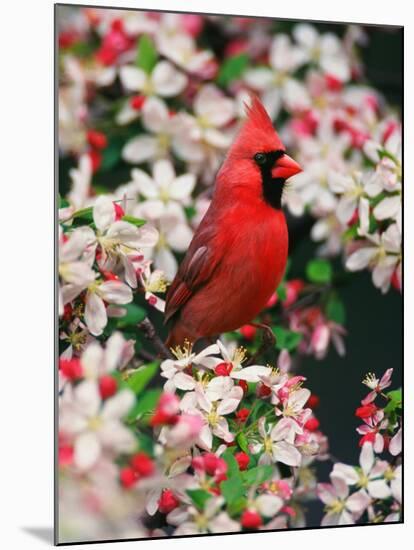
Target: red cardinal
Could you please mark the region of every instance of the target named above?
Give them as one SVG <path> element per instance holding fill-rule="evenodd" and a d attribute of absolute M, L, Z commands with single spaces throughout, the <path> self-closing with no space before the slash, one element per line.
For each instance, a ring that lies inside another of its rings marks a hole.
<path fill-rule="evenodd" d="M 214 337 L 221 333 L 234 330 L 252 321 L 264 307 L 282 279 L 286 266 L 288 251 L 288 233 L 285 217 L 280 205 L 285 180 L 301 171 L 300 166 L 285 153 L 285 148 L 274 128 L 265 108 L 257 98 L 253 98 L 251 107 L 247 107 L 247 118 L 232 146 L 217 176 L 212 201 L 193 238 L 185 257 L 167 294 L 165 320 L 171 320 L 171 328 L 166 344 L 170 346 L 182 345 L 185 339 L 193 343 L 203 337 Z"/>

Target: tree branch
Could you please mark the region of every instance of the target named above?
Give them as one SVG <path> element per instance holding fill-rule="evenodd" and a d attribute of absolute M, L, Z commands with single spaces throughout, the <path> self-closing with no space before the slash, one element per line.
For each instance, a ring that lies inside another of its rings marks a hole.
<path fill-rule="evenodd" d="M 148 317 L 141 322 L 137 325 L 138 329 L 142 331 L 146 339 L 152 343 L 154 347 L 158 352 L 160 357 L 163 359 L 169 358 L 173 358 L 173 357 L 170 351 L 158 335 L 153 324 Z"/>

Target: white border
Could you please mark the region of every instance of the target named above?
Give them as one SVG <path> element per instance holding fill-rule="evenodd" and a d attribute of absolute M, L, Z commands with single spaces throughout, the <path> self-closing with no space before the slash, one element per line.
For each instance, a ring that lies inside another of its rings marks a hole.
<path fill-rule="evenodd" d="M 53 264 L 53 2 L 49 0 L 10 1 L 1 8 L 2 27 L 0 35 L 1 68 L 1 215 L 1 353 L 0 404 L 1 438 L 0 497 L 2 505 L 0 540 L 4 548 L 25 550 L 46 547 L 43 540 L 27 532 L 28 528 L 40 530 L 51 527 L 53 514 L 52 486 L 53 452 L 53 373 L 53 308 L 52 304 Z M 413 513 L 412 439 L 411 434 L 413 401 L 408 398 L 406 404 L 406 485 L 407 489 L 405 525 L 349 528 L 227 537 L 122 543 L 116 543 L 110 548 L 147 548 L 151 550 L 185 548 L 209 549 L 211 545 L 248 550 L 253 545 L 287 548 L 349 549 L 352 544 L 356 547 L 405 548 L 408 537 L 414 538 Z M 411 53 L 414 49 L 414 22 L 410 17 L 409 2 L 401 0 L 368 2 L 349 0 L 328 3 L 323 0 L 281 2 L 234 0 L 144 0 L 100 0 L 99 5 L 254 15 L 405 25 L 405 50 Z M 414 260 L 411 247 L 414 219 L 410 211 L 413 207 L 413 168 L 414 146 L 412 125 L 414 100 L 413 71 L 406 63 L 405 126 L 406 146 L 405 173 L 406 279 L 405 302 L 406 318 L 405 335 L 406 352 L 405 395 L 412 395 L 414 363 L 409 341 L 410 312 L 414 305 L 410 283 L 413 279 Z"/>

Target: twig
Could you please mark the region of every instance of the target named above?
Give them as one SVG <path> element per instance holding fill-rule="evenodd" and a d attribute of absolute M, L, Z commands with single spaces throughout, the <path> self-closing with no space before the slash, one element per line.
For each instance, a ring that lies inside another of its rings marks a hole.
<path fill-rule="evenodd" d="M 146 361 L 154 361 L 156 358 L 156 356 L 149 352 L 143 349 L 140 349 L 137 353 L 137 355 Z"/>
<path fill-rule="evenodd" d="M 298 300 L 293 304 L 284 310 L 284 314 L 285 316 L 296 310 L 313 303 L 315 299 L 319 297 L 319 295 L 323 294 L 327 291 L 331 289 L 331 285 L 325 285 L 314 289 L 311 287 L 311 292 Z"/>
<path fill-rule="evenodd" d="M 147 318 L 146 318 L 137 325 L 138 329 L 142 331 L 146 339 L 150 341 L 158 352 L 162 359 L 172 358 L 172 354 L 164 343 L 158 335 L 152 322 Z"/>

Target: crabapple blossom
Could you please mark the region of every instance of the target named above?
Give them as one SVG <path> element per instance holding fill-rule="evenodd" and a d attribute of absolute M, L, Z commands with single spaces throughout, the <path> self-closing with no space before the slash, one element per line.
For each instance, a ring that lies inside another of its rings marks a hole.
<path fill-rule="evenodd" d="M 286 418 L 292 418 L 302 426 L 312 411 L 303 408 L 308 400 L 311 394 L 310 390 L 303 388 L 295 389 L 298 383 L 294 377 L 287 382 L 283 387 L 278 390 L 277 395 L 279 402 L 276 406 L 276 415 L 280 415 Z M 287 388 L 289 382 L 293 382 L 293 385 Z"/>
<path fill-rule="evenodd" d="M 75 298 L 96 279 L 96 274 L 92 268 L 88 249 L 92 250 L 95 237 L 93 231 L 87 227 L 81 227 L 74 230 L 66 236 L 61 232 L 59 246 L 59 274 L 61 281 L 61 292 L 63 305 Z"/>
<path fill-rule="evenodd" d="M 242 348 L 236 348 L 231 355 L 219 339 L 216 344 L 222 357 L 215 360 L 210 360 L 205 366 L 212 368 L 217 375 L 224 376 L 229 376 L 236 380 L 243 380 L 249 382 L 258 382 L 260 378 L 269 375 L 271 371 L 271 368 L 258 365 L 253 365 L 242 367 L 242 363 L 244 360 L 247 352 Z"/>
<path fill-rule="evenodd" d="M 181 205 L 175 201 L 171 201 L 165 204 L 160 201 L 144 201 L 135 207 L 134 214 L 148 220 L 154 224 L 158 231 L 159 237 L 155 247 L 151 248 L 155 266 L 163 271 L 168 279 L 172 280 L 178 268 L 177 260 L 173 252 L 185 252 L 192 239 L 193 233 L 189 225 L 184 211 Z"/>
<path fill-rule="evenodd" d="M 349 62 L 343 52 L 339 38 L 335 35 L 331 33 L 327 33 L 320 35 L 313 25 L 302 23 L 293 28 L 293 35 L 299 46 L 302 56 L 319 64 L 324 73 L 332 76 L 343 82 L 348 80 L 350 76 L 350 71 Z"/>
<path fill-rule="evenodd" d="M 191 370 L 192 365 L 207 368 L 215 364 L 216 360 L 212 357 L 220 351 L 216 343 L 205 348 L 197 354 L 193 351 L 193 347 L 189 342 L 185 342 L 182 347 L 178 346 L 172 351 L 176 359 L 167 359 L 161 363 L 161 377 L 168 379 L 164 386 L 164 390 L 173 392 L 177 389 L 186 390 L 193 390 L 196 385 L 196 380 L 185 371 Z"/>
<path fill-rule="evenodd" d="M 385 477 L 390 483 L 390 490 L 393 497 L 398 503 L 402 504 L 402 467 L 403 466 L 399 465 L 395 468 L 389 468 L 385 473 Z"/>
<path fill-rule="evenodd" d="M 200 383 L 195 387 L 194 391 L 187 392 L 181 401 L 181 409 L 186 413 L 200 416 L 203 420 L 204 425 L 201 430 L 197 443 L 202 449 L 208 450 L 212 449 L 213 435 L 229 443 L 234 440 L 234 435 L 229 431 L 229 427 L 225 416 L 235 411 L 241 401 L 243 394 L 242 388 L 233 385 L 233 381 L 227 377 L 217 377 L 209 382 L 205 389 Z"/>
<path fill-rule="evenodd" d="M 232 136 L 224 128 L 231 122 L 235 115 L 235 109 L 234 102 L 223 94 L 214 84 L 207 84 L 200 89 L 194 99 L 193 107 L 195 115 L 182 114 L 181 118 L 183 126 L 183 131 L 177 135 L 174 144 L 175 153 L 181 158 L 190 163 L 201 164 L 206 160 L 217 168 L 218 152 L 225 149 L 230 145 Z"/>
<path fill-rule="evenodd" d="M 192 37 L 187 34 L 181 33 L 170 34 L 172 33 L 168 30 L 161 32 L 158 37 L 158 45 L 160 53 L 165 56 L 178 66 L 187 72 L 201 75 L 205 69 L 213 60 L 213 53 L 207 50 L 198 50 L 196 43 Z"/>
<path fill-rule="evenodd" d="M 123 305 L 132 302 L 133 296 L 131 288 L 119 280 L 101 282 L 97 281 L 89 285 L 85 297 L 85 309 L 84 316 L 86 325 L 92 334 L 96 336 L 100 335 L 107 324 L 108 319 L 107 308 L 106 304 L 110 304 Z"/>
<path fill-rule="evenodd" d="M 148 208 L 157 208 L 159 202 L 166 203 L 174 201 L 185 206 L 189 205 L 191 194 L 195 186 L 196 180 L 194 174 L 189 173 L 181 175 L 177 177 L 172 164 L 170 160 L 159 160 L 154 163 L 152 171 L 153 177 L 151 178 L 143 171 L 139 169 L 133 169 L 131 173 L 132 179 L 135 184 L 138 192 L 147 200 L 158 204 L 147 204 Z"/>
<path fill-rule="evenodd" d="M 260 516 L 267 517 L 274 517 L 281 509 L 283 505 L 283 500 L 279 496 L 270 494 L 262 494 L 253 499 L 249 500 L 247 506 L 247 512 L 259 514 Z M 244 512 L 241 519 L 243 527 L 253 527 L 256 525 L 252 517 L 249 522 L 247 521 L 246 512 Z"/>
<path fill-rule="evenodd" d="M 362 404 L 365 405 L 374 401 L 378 394 L 380 394 L 383 390 L 391 385 L 391 379 L 393 371 L 393 368 L 388 368 L 380 379 L 379 379 L 372 373 L 367 374 L 362 383 L 367 386 L 371 390 L 367 396 L 362 400 Z"/>
<path fill-rule="evenodd" d="M 354 524 L 368 507 L 371 501 L 369 496 L 363 488 L 349 496 L 349 489 L 345 480 L 341 477 L 331 474 L 331 483 L 319 483 L 317 490 L 318 497 L 325 505 L 325 514 L 321 522 L 321 526 Z"/>
<path fill-rule="evenodd" d="M 299 466 L 301 462 L 301 455 L 294 445 L 287 441 L 291 432 L 291 425 L 288 419 L 282 419 L 274 426 L 270 425 L 266 426 L 265 418 L 260 418 L 258 425 L 258 431 L 261 438 L 259 441 L 251 445 L 251 452 L 254 454 L 262 453 L 257 463 L 262 464 L 269 464 L 279 462 L 292 466 Z"/>
<path fill-rule="evenodd" d="M 365 423 L 357 428 L 357 432 L 363 436 L 360 440 L 360 445 L 362 445 L 366 442 L 370 442 L 373 444 L 375 452 L 378 453 L 382 452 L 384 448 L 384 437 L 382 432 L 388 427 L 388 419 L 384 417 L 384 411 L 379 411 L 377 415 L 372 418 L 368 418 L 364 419 Z"/>
<path fill-rule="evenodd" d="M 356 485 L 361 488 L 365 489 L 368 494 L 373 498 L 384 499 L 390 496 L 391 492 L 383 476 L 388 468 L 388 464 L 386 461 L 376 460 L 375 459 L 372 443 L 367 442 L 362 445 L 360 456 L 360 465 L 361 469 L 358 473 L 353 467 L 338 463 L 334 465 L 332 475 L 342 477 L 348 485 Z"/>
<path fill-rule="evenodd" d="M 296 110 L 294 109 L 302 110 L 310 107 L 310 101 L 305 87 L 296 80 L 290 77 L 303 62 L 304 58 L 303 51 L 299 48 L 291 44 L 289 37 L 287 35 L 279 34 L 274 39 L 270 48 L 269 55 L 271 68 L 260 67 L 251 69 L 247 71 L 244 78 L 247 84 L 251 87 L 262 92 L 262 100 L 271 117 L 275 118 L 283 105 L 287 105 L 289 109 Z"/>
<path fill-rule="evenodd" d="M 113 453 L 120 453 L 131 452 L 135 447 L 136 443 L 132 432 L 123 425 L 121 421 L 131 407 L 134 401 L 134 394 L 129 390 L 125 389 L 108 399 L 103 404 L 100 395 L 99 388 L 96 382 L 92 380 L 84 380 L 73 391 L 73 396 L 70 400 L 66 399 L 61 407 L 59 421 L 59 429 L 64 435 L 73 439 L 74 451 L 74 463 L 80 470 L 87 470 L 95 465 L 102 454 L 106 452 Z"/>
<path fill-rule="evenodd" d="M 109 338 L 106 343 L 105 350 L 95 341 L 90 343 L 85 349 L 81 357 L 81 362 L 83 377 L 89 379 L 95 379 L 100 376 L 107 374 L 117 369 L 122 370 L 130 361 L 134 355 L 134 340 L 126 341 L 120 332 L 114 332 Z"/>
<path fill-rule="evenodd" d="M 144 127 L 149 133 L 136 136 L 129 140 L 124 147 L 122 153 L 123 158 L 128 162 L 135 164 L 158 159 L 168 157 L 175 136 L 182 130 L 181 117 L 168 110 L 167 104 L 159 98 L 155 97 L 144 98 L 143 96 L 137 96 L 142 98 L 143 104 L 139 111 L 131 105 L 132 100 L 125 105 L 118 115 L 118 122 L 121 124 L 126 124 L 138 117 L 139 113 L 143 114 L 141 120 Z"/>
<path fill-rule="evenodd" d="M 150 75 L 146 74 L 144 70 L 132 65 L 125 65 L 120 68 L 120 80 L 125 89 L 130 92 L 140 92 L 147 96 L 153 96 L 170 97 L 178 95 L 182 92 L 187 84 L 187 78 L 183 73 L 179 71 L 168 61 L 160 61 L 154 67 Z"/>
<path fill-rule="evenodd" d="M 97 241 L 100 247 L 101 254 L 98 260 L 100 268 L 110 272 L 116 271 L 120 266 L 124 272 L 126 282 L 133 288 L 137 285 L 135 270 L 133 264 L 133 259 L 141 248 L 150 247 L 155 245 L 158 239 L 158 232 L 153 226 L 145 224 L 144 226 L 139 228 L 126 221 L 121 220 L 117 220 L 117 215 L 116 208 L 112 202 L 108 197 L 103 196 L 98 198 L 93 209 L 93 217 L 97 230 Z"/>
<path fill-rule="evenodd" d="M 71 205 L 76 209 L 80 209 L 87 203 L 90 193 L 92 174 L 92 165 L 90 157 L 85 154 L 80 156 L 77 167 L 70 170 L 69 175 L 71 179 L 72 185 L 67 197 Z"/>
<path fill-rule="evenodd" d="M 218 533 L 235 532 L 240 531 L 240 527 L 239 523 L 231 519 L 227 513 L 220 510 L 224 503 L 224 497 L 211 497 L 207 502 L 204 511 L 200 512 L 195 506 L 190 506 L 184 511 L 180 510 L 175 513 L 175 510 L 169 514 L 169 522 L 173 525 L 178 525 L 174 532 L 174 536 L 183 535 L 187 535 L 199 533 Z"/>
<path fill-rule="evenodd" d="M 165 274 L 160 270 L 155 270 L 151 272 L 150 266 L 150 262 L 146 262 L 143 266 L 139 268 L 138 275 L 141 284 L 145 292 L 145 298 L 149 303 L 150 305 L 163 312 L 165 307 L 165 301 L 154 294 L 165 292 L 167 287 L 167 283 L 165 278 Z"/>
<path fill-rule="evenodd" d="M 166 432 L 165 437 L 166 446 L 174 448 L 188 447 L 199 442 L 199 441 L 202 436 L 203 422 L 199 415 L 190 413 L 184 413 L 180 415 L 175 425 Z"/>
<path fill-rule="evenodd" d="M 400 428 L 395 435 L 394 435 L 389 444 L 389 452 L 394 456 L 396 456 L 400 454 L 402 450 L 402 428 Z"/>

